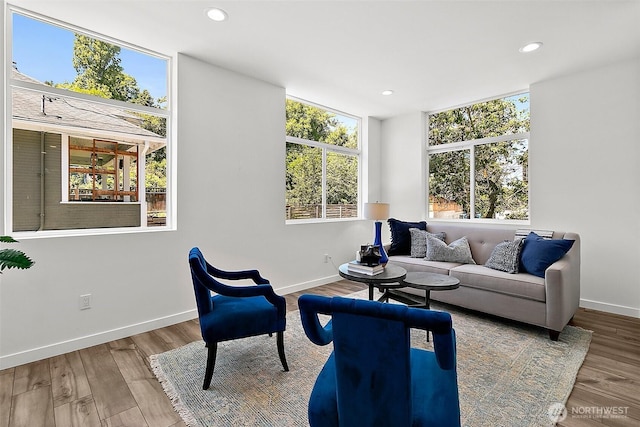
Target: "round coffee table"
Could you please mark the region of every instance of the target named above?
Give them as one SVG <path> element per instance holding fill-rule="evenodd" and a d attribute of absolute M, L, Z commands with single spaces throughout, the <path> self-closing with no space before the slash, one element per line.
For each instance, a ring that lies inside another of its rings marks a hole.
<path fill-rule="evenodd" d="M 408 287 L 425 291 L 425 298 L 423 303 L 416 304 L 416 301 L 408 298 L 406 293 L 399 294 L 392 289 L 388 290 L 389 297 L 395 300 L 406 303 L 413 306 L 430 309 L 430 291 L 452 290 L 458 288 L 460 282 L 457 278 L 441 274 L 425 272 L 412 272 L 407 274 L 403 281 L 403 287 Z"/>
<path fill-rule="evenodd" d="M 375 275 L 370 275 L 353 272 L 348 270 L 348 262 L 339 266 L 339 275 L 344 278 L 355 282 L 366 283 L 369 288 L 369 300 L 373 300 L 374 290 L 375 286 L 381 289 L 397 288 L 406 287 L 407 285 L 403 284 L 403 280 L 407 274 L 406 270 L 403 268 L 395 265 L 387 264 L 383 272 Z M 384 296 L 380 300 L 384 300 Z"/>

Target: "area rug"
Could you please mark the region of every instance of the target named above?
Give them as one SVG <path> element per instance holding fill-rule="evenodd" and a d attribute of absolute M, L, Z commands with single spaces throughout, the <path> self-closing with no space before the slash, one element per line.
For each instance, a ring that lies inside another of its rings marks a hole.
<path fill-rule="evenodd" d="M 287 329 L 285 333 L 285 349 L 290 371 L 284 373 L 277 353 L 275 336 L 252 337 L 219 344 L 214 374 L 209 390 L 202 390 L 207 351 L 203 342 L 195 342 L 174 350 L 149 357 L 152 369 L 187 426 L 273 426 L 307 426 L 307 407 L 309 395 L 318 374 L 332 349 L 331 345 L 322 347 L 312 344 L 305 335 L 300 321 L 299 312 L 287 313 Z M 529 427 L 555 425 L 553 411 L 565 404 L 573 387 L 577 373 L 585 358 L 591 339 L 591 331 L 571 326 L 566 326 L 557 342 L 550 341 L 546 330 L 466 311 L 433 302 L 431 308 L 451 312 L 457 337 L 457 363 L 462 426 L 472 427 L 489 426 Z M 423 331 L 412 331 L 413 347 L 432 348 Z M 348 296 L 356 298 L 367 298 L 367 290 Z"/>

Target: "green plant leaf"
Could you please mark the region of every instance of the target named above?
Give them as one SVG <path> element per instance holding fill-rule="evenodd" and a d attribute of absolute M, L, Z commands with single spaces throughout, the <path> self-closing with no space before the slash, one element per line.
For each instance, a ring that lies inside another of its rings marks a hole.
<path fill-rule="evenodd" d="M 14 268 L 21 269 L 27 269 L 31 267 L 34 263 L 24 252 L 18 250 L 10 249 L 2 249 L 0 252 L 0 272 L 6 269 L 10 269 Z"/>
<path fill-rule="evenodd" d="M 14 243 L 19 242 L 10 236 L 0 236 L 0 242 L 5 243 Z"/>

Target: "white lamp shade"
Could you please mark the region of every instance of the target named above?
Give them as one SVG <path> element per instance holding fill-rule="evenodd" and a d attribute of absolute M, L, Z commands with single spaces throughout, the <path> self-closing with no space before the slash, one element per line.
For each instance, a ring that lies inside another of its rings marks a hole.
<path fill-rule="evenodd" d="M 364 218 L 374 220 L 385 220 L 389 218 L 389 203 L 364 203 Z"/>

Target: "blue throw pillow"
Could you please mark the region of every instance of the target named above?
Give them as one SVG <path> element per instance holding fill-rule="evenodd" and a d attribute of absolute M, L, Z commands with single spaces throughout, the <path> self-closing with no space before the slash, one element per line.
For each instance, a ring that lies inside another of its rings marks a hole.
<path fill-rule="evenodd" d="M 387 221 L 390 227 L 391 237 L 391 244 L 387 253 L 389 256 L 396 255 L 410 255 L 411 249 L 411 235 L 409 229 L 411 228 L 415 228 L 426 231 L 427 224 L 425 221 L 415 222 L 411 222 L 401 221 L 390 217 Z"/>
<path fill-rule="evenodd" d="M 560 239 L 544 239 L 532 231 L 524 240 L 524 243 L 522 248 L 520 261 L 521 261 L 520 270 L 542 278 L 545 278 L 545 270 L 552 264 L 564 256 L 572 247 L 574 240 Z"/>

